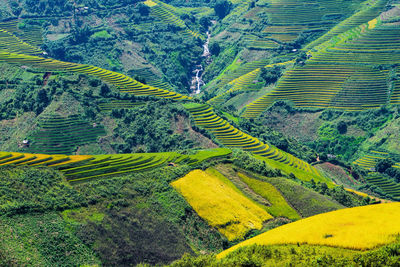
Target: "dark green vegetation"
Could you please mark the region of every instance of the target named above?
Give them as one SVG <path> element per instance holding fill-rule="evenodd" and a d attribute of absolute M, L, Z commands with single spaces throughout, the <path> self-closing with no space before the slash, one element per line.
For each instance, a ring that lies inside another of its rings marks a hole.
<path fill-rule="evenodd" d="M 296 266 L 393 266 L 397 266 L 400 262 L 400 244 L 397 242 L 369 252 L 360 252 L 349 250 L 319 246 L 302 245 L 266 246 L 254 245 L 239 249 L 230 254 L 225 258 L 218 260 L 214 257 L 209 255 L 195 258 L 187 255 L 180 260 L 170 265 L 176 267 L 185 267 L 194 266 L 198 267 L 207 266 L 266 266 L 270 265 L 275 266 L 283 266 L 287 265 Z"/>
<path fill-rule="evenodd" d="M 90 143 L 95 143 L 98 136 L 106 134 L 103 126 L 95 123 L 91 125 L 89 123 L 82 120 L 77 116 L 62 117 L 60 116 L 51 116 L 47 117 L 43 117 L 39 123 L 39 130 L 31 135 L 28 139 L 32 140 L 32 143 L 27 150 L 34 153 L 55 154 L 71 154 L 75 151 L 76 147 Z"/>
<path fill-rule="evenodd" d="M 7 234 L 0 239 L 0 262 L 21 265 L 25 264 L 42 266 L 86 264 L 100 262 L 106 266 L 129 265 L 144 262 L 153 264 L 170 262 L 179 258 L 185 253 L 195 254 L 200 251 L 209 252 L 217 252 L 232 245 L 214 229 L 209 227 L 192 209 L 188 203 L 168 183 L 183 176 L 195 167 L 183 164 L 176 167 L 164 167 L 145 172 L 129 174 L 124 176 L 69 185 L 61 173 L 46 168 L 24 167 L 9 167 L 1 171 L 0 226 Z M 303 216 L 307 216 L 343 207 L 329 197 L 325 197 L 311 190 L 302 188 L 299 182 L 291 181 L 284 177 L 267 178 L 261 174 L 268 174 L 273 176 L 282 175 L 279 171 L 246 154 L 240 156 L 248 162 L 255 178 L 273 184 L 283 195 L 286 200 Z M 264 231 L 289 221 L 281 219 L 266 224 Z M 233 162 L 238 156 L 227 155 L 218 162 Z M 217 167 L 226 170 L 239 169 L 234 165 L 226 165 L 219 163 Z M 307 207 L 304 200 L 318 199 L 313 206 Z M 214 162 L 209 160 L 200 164 L 204 169 Z M 304 201 L 294 197 L 294 194 L 302 194 Z M 264 166 L 264 171 L 255 166 Z M 22 238 L 14 239 L 15 234 Z M 13 250 L 16 253 L 5 253 Z M 54 245 L 60 249 L 54 250 Z"/>
<path fill-rule="evenodd" d="M 21 168 L 19 169 L 12 168 L 1 169 L 1 197 L 0 212 L 4 215 L 23 214 L 33 212 L 43 212 L 53 210 L 62 210 L 67 208 L 76 207 L 87 205 L 87 201 L 56 172 L 49 169 Z"/>
<path fill-rule="evenodd" d="M 88 264 L 92 265 L 101 263 L 100 261 L 88 246 L 87 246 L 78 238 L 68 230 L 68 226 L 56 212 L 48 212 L 37 214 L 33 213 L 0 218 L 0 230 L 2 234 L 0 241 L 0 265 L 5 266 L 27 265 L 32 266 L 71 266 L 75 265 Z"/>
<path fill-rule="evenodd" d="M 168 182 L 180 177 L 190 170 L 187 166 L 176 168 L 169 168 L 141 174 L 136 174 L 115 179 L 89 183 L 71 187 L 58 173 L 44 169 L 21 168 L 3 170 L 1 179 L 3 191 L 0 206 L 2 207 L 0 220 L 3 234 L 0 240 L 0 262 L 21 265 L 25 264 L 41 266 L 92 264 L 100 261 L 107 265 L 122 265 L 138 263 L 144 261 L 151 263 L 169 262 L 180 257 L 185 252 L 190 252 L 196 249 L 210 251 L 220 250 L 225 242 L 215 229 L 210 229 L 204 221 L 197 216 L 183 198 L 170 187 Z M 4 253 L 18 248 L 14 253 Z M 22 237 L 14 240 L 15 235 Z"/>
<path fill-rule="evenodd" d="M 136 97 L 115 91 L 106 84 L 99 80 L 80 75 L 67 75 L 59 73 L 52 73 L 45 82 L 41 75 L 15 67 L 7 65 L 2 66 L 8 71 L 3 73 L 4 81 L 2 93 L 4 97 L 0 106 L 2 119 L 16 119 L 11 123 L 5 123 L 1 125 L 2 134 L 0 139 L 1 150 L 12 151 L 29 151 L 43 153 L 63 153 L 68 154 L 75 153 L 78 147 L 79 154 L 127 153 L 132 152 L 160 152 L 199 147 L 216 147 L 209 139 L 193 129 L 189 121 L 188 114 L 181 105 L 167 100 L 147 101 L 154 98 L 144 96 Z M 27 150 L 18 146 L 25 138 L 34 145 Z M 61 117 L 66 119 L 70 116 L 78 118 L 75 122 L 55 122 L 56 118 Z M 134 104 L 141 103 L 128 108 L 120 105 L 121 101 L 127 101 Z M 109 101 L 112 106 L 105 111 L 104 103 Z M 16 72 L 15 76 L 10 76 L 10 72 Z M 38 100 L 39 96 L 47 101 Z M 96 137 L 100 135 L 101 143 Z M 35 113 L 41 115 L 36 118 Z M 74 123 L 76 127 L 69 127 Z M 40 125 L 45 123 L 44 127 Z"/>

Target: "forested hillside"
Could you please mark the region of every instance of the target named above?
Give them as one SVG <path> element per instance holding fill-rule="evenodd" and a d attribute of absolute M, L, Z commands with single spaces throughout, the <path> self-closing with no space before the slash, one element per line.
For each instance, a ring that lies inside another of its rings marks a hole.
<path fill-rule="evenodd" d="M 195 266 L 400 266 L 400 258 L 398 221 L 400 194 L 400 0 L 191 0 L 39 0 L 0 0 L 0 266 L 146 266 L 150 265 Z"/>

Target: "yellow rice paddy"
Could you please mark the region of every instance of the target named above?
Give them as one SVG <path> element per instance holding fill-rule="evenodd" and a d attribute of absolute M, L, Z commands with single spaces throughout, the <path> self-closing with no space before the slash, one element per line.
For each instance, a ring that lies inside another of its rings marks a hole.
<path fill-rule="evenodd" d="M 195 170 L 178 180 L 171 183 L 174 188 L 183 195 L 183 196 L 198 214 L 230 240 L 241 239 L 250 229 L 262 229 L 263 222 L 273 218 L 269 213 L 262 208 L 256 203 L 244 196 L 230 181 L 215 170 L 210 167 L 207 171 Z"/>
<path fill-rule="evenodd" d="M 400 203 L 397 202 L 344 209 L 314 216 L 279 227 L 245 241 L 219 254 L 218 257 L 221 258 L 225 256 L 229 253 L 241 247 L 254 244 L 266 245 L 287 244 L 299 244 L 322 245 L 362 250 L 371 249 L 381 245 L 387 244 L 395 241 L 400 232 Z"/>

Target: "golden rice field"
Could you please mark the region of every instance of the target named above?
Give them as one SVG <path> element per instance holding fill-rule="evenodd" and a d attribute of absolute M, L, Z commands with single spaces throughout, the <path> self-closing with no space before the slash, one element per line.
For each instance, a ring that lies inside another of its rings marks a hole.
<path fill-rule="evenodd" d="M 254 244 L 265 245 L 290 244 L 297 244 L 322 245 L 361 250 L 365 250 L 374 248 L 378 246 L 394 242 L 400 233 L 400 203 L 396 202 L 344 209 L 317 215 L 276 228 L 245 241 L 217 255 L 220 258 L 241 247 Z"/>
<path fill-rule="evenodd" d="M 171 183 L 172 186 L 185 198 L 195 211 L 213 227 L 217 228 L 219 232 L 228 238 L 228 240 L 234 240 L 242 238 L 250 229 L 261 229 L 265 221 L 273 218 L 269 213 L 262 208 L 256 203 L 249 199 L 226 178 L 212 167 L 205 171 L 199 170 L 193 170 L 185 176 Z"/>

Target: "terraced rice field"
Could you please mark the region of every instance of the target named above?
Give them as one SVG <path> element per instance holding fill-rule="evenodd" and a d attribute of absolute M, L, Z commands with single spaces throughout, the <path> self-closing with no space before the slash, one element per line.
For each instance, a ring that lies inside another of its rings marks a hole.
<path fill-rule="evenodd" d="M 270 64 L 263 66 L 260 68 L 257 68 L 227 83 L 232 87 L 230 89 L 225 92 L 218 95 L 207 101 L 207 103 L 211 104 L 212 105 L 219 105 L 225 102 L 225 98 L 231 94 L 232 93 L 239 91 L 244 91 L 249 90 L 249 88 L 253 85 L 255 80 L 261 72 L 261 69 L 262 68 L 271 68 L 275 66 L 284 66 L 289 64 L 294 63 L 293 59 L 292 61 L 289 61 L 280 63 Z"/>
<path fill-rule="evenodd" d="M 42 117 L 38 124 L 39 129 L 28 138 L 31 142 L 30 146 L 28 150 L 33 153 L 56 154 L 73 154 L 77 147 L 85 144 L 94 143 L 97 141 L 97 137 L 106 134 L 103 126 L 93 124 L 93 125 L 79 118 L 79 116 L 75 116 L 63 117 L 59 115 L 53 115 L 51 116 Z"/>
<path fill-rule="evenodd" d="M 396 182 L 388 178 L 384 177 L 378 173 L 371 173 L 367 176 L 363 178 L 368 182 L 368 183 L 376 186 L 382 190 L 385 193 L 400 200 L 400 183 L 396 183 Z"/>
<path fill-rule="evenodd" d="M 176 100 L 191 99 L 190 97 L 161 88 L 172 88 L 164 83 L 157 83 L 156 86 L 146 85 L 135 80 L 123 74 L 88 65 L 65 62 L 38 56 L 45 54 L 39 48 L 24 41 L 29 40 L 36 44 L 42 41 L 34 38 L 32 34 L 26 33 L 18 29 L 16 22 L 11 22 L 7 23 L 0 23 L 0 62 L 5 62 L 13 64 L 28 66 L 46 71 L 69 71 L 92 75 L 118 87 L 121 91 L 136 95 L 149 95 Z M 4 29 L 5 28 L 11 30 L 15 31 L 15 34 Z M 24 39 L 20 39 L 21 35 Z M 2 24 L 4 28 L 1 29 Z"/>
<path fill-rule="evenodd" d="M 262 60 L 258 61 L 253 61 L 245 64 L 241 64 L 233 69 L 233 70 L 225 74 L 225 73 L 220 77 L 221 83 L 220 81 L 219 86 L 223 86 L 234 80 L 255 70 L 259 68 L 261 68 L 267 65 L 268 64 L 268 60 Z"/>
<path fill-rule="evenodd" d="M 262 69 L 258 68 L 254 70 L 228 83 L 228 84 L 232 86 L 230 89 L 223 93 L 218 95 L 207 101 L 207 103 L 214 105 L 218 105 L 224 103 L 225 101 L 225 97 L 234 92 L 247 90 L 248 87 L 253 84 L 253 82 L 257 77 L 261 71 L 261 70 Z"/>
<path fill-rule="evenodd" d="M 273 91 L 246 106 L 246 109 L 242 116 L 246 118 L 255 118 L 277 100 L 291 100 L 297 107 L 312 108 L 337 108 L 349 110 L 359 110 L 378 107 L 383 104 L 387 103 L 389 99 L 387 82 L 388 72 L 376 70 L 371 67 L 349 65 L 329 64 L 320 64 L 311 62 L 302 67 L 298 67 L 287 72 L 279 82 Z"/>
<path fill-rule="evenodd" d="M 335 108 L 349 110 L 360 110 L 378 107 L 389 103 L 391 96 L 389 77 L 390 72 L 386 70 L 380 71 L 374 67 L 380 64 L 393 64 L 400 63 L 400 25 L 383 21 L 377 16 L 384 6 L 382 1 L 372 1 L 370 5 L 344 22 L 345 26 L 340 27 L 334 31 L 336 34 L 327 33 L 321 40 L 326 40 L 321 43 L 317 42 L 310 46 L 309 57 L 304 66 L 300 66 L 286 73 L 273 91 L 246 106 L 243 116 L 247 118 L 255 118 L 275 101 L 280 100 L 291 100 L 297 107 L 312 108 Z M 396 92 L 393 99 L 396 99 Z"/>
<path fill-rule="evenodd" d="M 192 104 L 186 104 L 185 107 L 192 115 L 197 126 L 204 128 L 212 133 L 218 140 L 220 142 L 226 146 L 235 148 L 239 148 L 253 153 L 257 155 L 271 159 L 308 172 L 316 176 L 321 176 L 316 169 L 306 162 L 295 157 L 277 148 L 262 142 L 259 140 L 241 131 L 217 115 L 215 113 L 211 107 L 205 104 Z"/>
<path fill-rule="evenodd" d="M 46 71 L 53 71 L 76 72 L 94 76 L 117 87 L 120 91 L 135 95 L 145 95 L 177 100 L 192 99 L 190 97 L 177 93 L 155 87 L 141 83 L 123 74 L 89 65 L 79 64 L 66 62 L 29 55 L 5 52 L 0 49 L 0 62 L 6 62 L 12 64 L 31 66 L 31 67 Z"/>
<path fill-rule="evenodd" d="M 271 25 L 269 26 L 268 26 L 262 31 L 265 35 L 270 37 L 271 38 L 278 40 L 282 42 L 289 42 L 294 40 L 298 37 L 299 33 L 309 28 L 307 26 L 299 25 L 294 26 L 286 25 L 277 25 L 275 26 Z M 318 25 L 316 25 L 316 29 L 318 29 Z"/>
<path fill-rule="evenodd" d="M 371 169 L 375 167 L 378 161 L 384 159 L 389 158 L 393 159 L 398 160 L 399 156 L 399 154 L 391 154 L 383 151 L 379 151 L 371 150 L 366 155 L 359 159 L 358 159 L 352 163 L 354 164 L 367 169 Z M 396 168 L 400 168 L 400 163 L 396 162 L 392 167 Z"/>
<path fill-rule="evenodd" d="M 250 49 L 265 49 L 265 50 L 278 48 L 280 44 L 271 38 L 261 38 L 257 36 L 253 35 L 246 35 L 244 39 L 245 44 L 246 42 L 246 47 Z"/>
<path fill-rule="evenodd" d="M 16 35 L 0 27 L 0 51 L 5 51 L 11 53 L 21 53 L 29 55 L 41 55 L 44 53 L 39 48 L 33 45 L 29 44 L 20 38 Z"/>
<path fill-rule="evenodd" d="M 369 169 L 371 172 L 366 176 L 364 178 L 368 183 L 376 186 L 381 189 L 385 193 L 396 198 L 400 198 L 400 183 L 396 183 L 395 181 L 385 177 L 377 172 L 375 172 L 375 167 L 378 161 L 383 159 L 390 158 L 394 156 L 386 152 L 376 151 L 371 151 L 363 157 L 353 162 L 353 164 L 357 165 L 364 168 Z M 400 168 L 400 162 L 396 162 L 392 167 L 396 168 Z M 399 156 L 395 155 L 396 159 Z"/>
<path fill-rule="evenodd" d="M 170 91 L 174 91 L 174 88 L 169 83 L 164 81 L 148 69 L 146 68 L 142 69 L 139 69 L 134 71 L 134 75 L 137 75 L 145 81 L 144 83 L 161 89 Z"/>
<path fill-rule="evenodd" d="M 223 148 L 207 150 L 198 151 L 195 155 L 186 155 L 175 152 L 155 153 L 120 154 L 106 155 L 73 155 L 69 156 L 65 155 L 34 154 L 26 153 L 0 152 L 0 166 L 19 166 L 23 165 L 30 166 L 45 166 L 57 169 L 63 173 L 69 182 L 77 182 L 129 173 L 149 170 L 167 165 L 167 163 L 173 162 L 177 164 L 185 164 L 194 165 L 213 158 L 228 156 L 231 152 L 229 149 Z"/>
<path fill-rule="evenodd" d="M 204 39 L 204 37 L 197 32 L 195 32 L 189 29 L 183 20 L 181 20 L 177 14 L 176 9 L 175 7 L 169 5 L 162 2 L 158 0 L 147 0 L 143 3 L 148 6 L 149 6 L 151 10 L 151 14 L 163 21 L 164 23 L 168 24 L 172 24 L 182 29 L 185 34 L 198 38 Z"/>
<path fill-rule="evenodd" d="M 386 203 L 384 204 L 373 205 L 344 209 L 317 215 L 288 224 L 276 228 L 241 243 L 217 255 L 218 259 L 224 257 L 228 254 L 242 247 L 254 244 L 265 245 L 288 244 L 299 244 L 322 245 L 362 250 L 371 249 L 386 244 L 394 242 L 400 233 L 400 203 Z"/>
<path fill-rule="evenodd" d="M 352 9 L 350 1 L 343 2 L 333 1 L 312 1 L 290 0 L 271 0 L 265 10 L 265 11 L 269 16 L 269 25 L 262 31 L 269 37 L 280 41 L 281 42 L 289 42 L 293 41 L 304 31 L 325 31 L 352 13 Z M 359 3 L 363 2 L 360 0 Z"/>
<path fill-rule="evenodd" d="M 43 44 L 42 27 L 38 26 L 29 25 L 29 28 L 25 27 L 27 26 L 21 27 L 21 25 L 24 25 L 24 20 L 8 20 L 10 21 L 6 21 L 0 22 L 0 28 L 5 30 L 13 34 L 25 42 L 26 42 L 34 46 L 38 47 Z"/>
<path fill-rule="evenodd" d="M 379 16 L 379 14 L 383 11 L 387 1 L 383 0 L 368 0 L 363 3 L 363 8 L 359 11 L 353 15 L 339 23 L 330 30 L 325 34 L 316 40 L 307 45 L 304 49 L 311 49 L 320 45 L 334 38 L 335 37 L 352 29 L 368 22 L 374 19 Z"/>
<path fill-rule="evenodd" d="M 400 68 L 397 68 L 396 73 L 397 79 L 393 81 L 393 89 L 390 101 L 391 104 L 400 104 Z"/>
<path fill-rule="evenodd" d="M 353 162 L 353 164 L 354 164 L 367 169 L 374 169 L 378 161 L 390 157 L 389 153 L 385 152 L 375 151 L 370 151 L 370 152 L 361 158 Z"/>
<path fill-rule="evenodd" d="M 102 103 L 98 105 L 101 111 L 110 111 L 114 109 L 132 109 L 137 107 L 142 106 L 146 104 L 146 102 L 134 102 L 127 100 L 112 100 L 114 101 L 103 103 Z"/>
<path fill-rule="evenodd" d="M 199 215 L 208 222 L 210 226 L 214 227 L 230 240 L 242 239 L 246 233 L 252 229 L 261 229 L 265 221 L 274 218 L 257 203 L 249 199 L 242 193 L 225 177 L 213 168 L 210 168 L 205 171 L 199 170 L 195 170 L 170 184 L 180 193 Z"/>
<path fill-rule="evenodd" d="M 338 40 L 334 47 L 326 47 L 323 51 L 315 53 L 311 61 L 323 63 L 357 64 L 382 65 L 387 64 L 391 65 L 400 63 L 400 26 L 395 24 L 374 22 L 376 19 L 369 24 L 365 24 L 355 28 L 351 31 L 345 34 L 352 37 L 345 40 L 346 36 L 339 36 L 339 39 L 343 38 L 342 40 Z M 380 23 L 376 27 L 374 23 Z M 374 25 L 372 29 L 370 25 Z"/>

